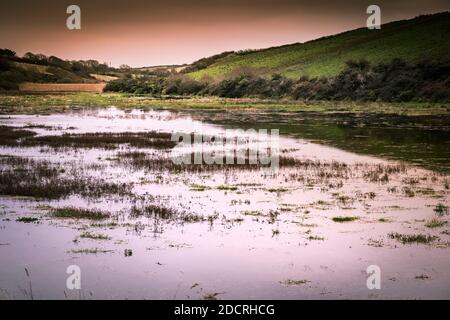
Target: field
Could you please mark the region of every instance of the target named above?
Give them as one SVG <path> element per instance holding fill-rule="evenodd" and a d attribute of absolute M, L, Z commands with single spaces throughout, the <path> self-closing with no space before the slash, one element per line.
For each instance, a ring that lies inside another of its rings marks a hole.
<path fill-rule="evenodd" d="M 134 108 L 139 107 L 169 109 L 192 109 L 196 110 L 203 109 L 213 109 L 224 110 L 235 109 L 250 110 L 254 109 L 281 112 L 339 112 L 362 113 L 393 114 L 416 116 L 435 115 L 450 115 L 450 105 L 446 103 L 413 102 L 399 103 L 371 102 L 331 101 L 303 101 L 281 100 L 268 100 L 244 98 L 238 99 L 207 97 L 178 98 L 168 97 L 155 98 L 147 96 L 113 93 L 73 92 L 75 93 L 46 93 L 28 94 L 22 93 L 18 94 L 8 93 L 0 94 L 0 114 L 38 113 L 59 112 L 75 107 L 83 106 L 96 107 L 107 107 L 112 105 L 122 108 Z"/>
<path fill-rule="evenodd" d="M 450 52 L 450 39 L 448 35 L 450 31 L 450 13 L 443 13 L 438 15 L 428 16 L 423 16 L 410 20 L 394 22 L 383 25 L 381 30 L 373 31 L 363 28 L 307 42 L 260 50 L 242 54 L 231 54 L 219 60 L 205 69 L 190 73 L 193 78 L 198 79 L 206 78 L 219 79 L 240 71 L 251 70 L 258 75 L 269 76 L 275 72 L 291 78 L 297 78 L 301 76 L 320 77 L 334 76 L 344 69 L 346 61 L 351 60 L 364 59 L 376 63 L 390 62 L 393 58 L 400 58 L 408 62 L 416 62 L 421 60 L 448 59 L 448 52 Z"/>
<path fill-rule="evenodd" d="M 106 84 L 104 83 L 23 83 L 19 85 L 19 91 L 26 92 L 97 92 L 101 93 Z"/>

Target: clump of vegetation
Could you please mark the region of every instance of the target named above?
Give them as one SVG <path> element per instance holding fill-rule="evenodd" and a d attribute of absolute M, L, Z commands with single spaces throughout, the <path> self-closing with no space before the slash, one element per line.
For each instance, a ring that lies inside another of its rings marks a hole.
<path fill-rule="evenodd" d="M 427 244 L 439 239 L 439 237 L 435 236 L 419 234 L 408 235 L 396 233 L 390 233 L 388 236 L 392 239 L 398 240 L 399 241 L 404 244 L 411 243 L 418 243 Z"/>
<path fill-rule="evenodd" d="M 288 279 L 284 281 L 280 281 L 280 284 L 287 286 L 296 286 L 303 285 L 310 282 L 311 281 L 305 280 L 298 280 Z"/>
<path fill-rule="evenodd" d="M 35 223 L 39 221 L 39 219 L 38 218 L 30 217 L 21 217 L 15 220 L 18 222 L 29 223 Z"/>
<path fill-rule="evenodd" d="M 60 208 L 56 208 L 50 211 L 50 215 L 53 217 L 58 218 L 77 219 L 100 220 L 106 219 L 111 217 L 110 213 L 98 210 L 85 209 L 72 207 L 64 207 Z"/>
<path fill-rule="evenodd" d="M 176 141 L 171 141 L 171 134 L 169 133 L 151 131 L 153 132 L 131 132 L 109 133 L 94 133 L 72 134 L 66 133 L 62 135 L 41 136 L 29 138 L 23 141 L 22 145 L 43 145 L 55 148 L 73 147 L 82 148 L 93 148 L 116 149 L 119 145 L 126 144 L 134 147 L 145 148 L 150 148 L 163 149 L 172 148 L 176 145 Z"/>
<path fill-rule="evenodd" d="M 215 292 L 213 293 L 208 293 L 203 296 L 203 299 L 206 300 L 217 300 L 217 296 L 221 293 L 217 293 Z"/>
<path fill-rule="evenodd" d="M 438 215 L 441 216 L 449 214 L 448 213 L 448 207 L 441 203 L 440 203 L 434 208 L 434 212 Z"/>
<path fill-rule="evenodd" d="M 58 199 L 66 197 L 73 194 L 78 194 L 85 197 L 93 198 L 113 194 L 122 196 L 130 194 L 130 186 L 126 184 L 120 184 L 110 183 L 100 179 L 95 179 L 88 176 L 80 175 L 76 177 L 70 176 L 64 176 L 65 169 L 60 168 L 46 161 L 36 161 L 32 159 L 17 157 L 1 157 L 0 162 L 9 166 L 0 170 L 0 195 L 19 196 L 23 196 L 48 199 Z"/>
<path fill-rule="evenodd" d="M 235 186 L 222 185 L 220 187 L 219 185 L 216 189 L 218 190 L 231 191 L 235 191 L 239 188 Z"/>
<path fill-rule="evenodd" d="M 131 207 L 130 216 L 135 218 L 143 216 L 149 218 L 157 218 L 165 220 L 170 220 L 183 214 L 174 209 L 155 204 L 148 204 L 139 206 L 135 205 Z"/>
<path fill-rule="evenodd" d="M 315 241 L 313 240 L 322 241 L 326 239 L 323 237 L 318 236 L 314 236 L 310 235 L 307 239 L 310 241 Z"/>
<path fill-rule="evenodd" d="M 288 190 L 289 189 L 281 188 L 271 188 L 266 191 L 273 193 L 278 193 L 287 192 Z"/>
<path fill-rule="evenodd" d="M 433 219 L 431 220 L 425 224 L 426 227 L 431 228 L 437 228 L 445 226 L 447 223 L 447 221 L 442 221 L 437 219 Z"/>
<path fill-rule="evenodd" d="M 91 233 L 86 231 L 80 234 L 80 238 L 85 238 L 97 240 L 110 240 L 111 238 L 109 236 L 101 234 L 97 234 Z"/>
<path fill-rule="evenodd" d="M 35 132 L 14 127 L 1 125 L 0 128 L 0 145 L 3 146 L 15 146 L 19 145 L 19 144 L 22 139 L 32 137 L 36 135 L 36 133 Z"/>
<path fill-rule="evenodd" d="M 407 197 L 413 197 L 415 196 L 415 192 L 411 189 L 413 188 L 407 187 L 403 187 L 402 190 Z"/>
<path fill-rule="evenodd" d="M 82 249 L 74 249 L 69 251 L 69 253 L 78 254 L 92 254 L 105 253 L 109 253 L 114 251 L 112 250 L 108 250 L 96 248 L 86 248 Z"/>
<path fill-rule="evenodd" d="M 359 217 L 353 216 L 337 216 L 332 218 L 332 220 L 335 222 L 341 223 L 345 222 L 349 222 L 354 221 L 359 219 Z"/>
<path fill-rule="evenodd" d="M 335 76 L 324 78 L 311 78 L 304 76 L 294 80 L 275 73 L 268 77 L 260 77 L 256 69 L 240 66 L 225 79 L 219 82 L 205 81 L 180 76 L 163 78 L 148 77 L 134 78 L 125 78 L 109 82 L 104 91 L 111 91 L 144 94 L 163 95 L 209 95 L 230 98 L 255 97 L 264 98 L 279 98 L 286 97 L 296 100 L 333 100 L 380 101 L 396 102 L 415 101 L 433 101 L 447 102 L 450 98 L 450 92 L 446 86 L 450 68 L 448 64 L 425 61 L 410 64 L 400 59 L 393 59 L 390 63 L 372 64 L 365 60 L 356 61 L 352 60 L 347 61 L 345 69 Z"/>

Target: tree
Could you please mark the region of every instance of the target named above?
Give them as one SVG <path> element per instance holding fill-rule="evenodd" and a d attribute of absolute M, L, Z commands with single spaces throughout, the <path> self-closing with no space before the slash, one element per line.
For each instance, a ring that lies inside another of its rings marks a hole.
<path fill-rule="evenodd" d="M 0 49 L 0 56 L 9 57 L 14 57 L 16 56 L 16 52 L 13 51 L 5 48 L 6 49 Z"/>

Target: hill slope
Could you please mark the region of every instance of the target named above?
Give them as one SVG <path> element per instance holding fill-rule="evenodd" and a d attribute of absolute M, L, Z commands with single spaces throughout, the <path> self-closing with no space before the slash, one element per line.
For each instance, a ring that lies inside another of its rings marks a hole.
<path fill-rule="evenodd" d="M 290 78 L 297 78 L 303 75 L 315 77 L 336 75 L 345 68 L 345 62 L 349 60 L 365 59 L 371 62 L 378 63 L 388 62 L 395 58 L 400 58 L 408 62 L 414 62 L 426 59 L 431 60 L 442 60 L 449 59 L 450 45 L 450 13 L 446 12 L 432 15 L 420 16 L 413 19 L 393 22 L 383 25 L 381 30 L 370 30 L 366 28 L 362 28 L 322 38 L 304 43 L 299 43 L 249 52 L 230 54 L 203 69 L 188 74 L 195 79 L 201 79 L 207 77 L 217 80 L 231 75 L 241 68 L 250 68 L 259 75 L 266 76 L 278 73 Z"/>

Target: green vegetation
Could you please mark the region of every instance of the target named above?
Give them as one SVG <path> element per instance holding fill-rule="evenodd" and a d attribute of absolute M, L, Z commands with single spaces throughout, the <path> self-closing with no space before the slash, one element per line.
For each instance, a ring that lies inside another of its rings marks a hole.
<path fill-rule="evenodd" d="M 92 177 L 84 175 L 78 170 L 79 175 L 76 177 L 69 177 L 64 175 L 65 170 L 70 168 L 61 168 L 45 161 L 36 161 L 31 159 L 19 157 L 0 157 L 0 163 L 6 166 L 0 170 L 0 195 L 21 196 L 48 199 L 61 199 L 73 194 L 78 194 L 84 197 L 91 198 L 97 198 L 113 194 L 117 196 L 129 195 L 130 186 L 123 184 L 118 184 L 106 182 L 102 179 L 93 179 Z"/>
<path fill-rule="evenodd" d="M 251 97 L 266 98 L 286 98 L 296 100 L 322 100 L 383 101 L 399 102 L 410 101 L 435 101 L 450 102 L 450 90 L 447 83 L 450 73 L 450 62 L 438 63 L 425 60 L 414 64 L 409 64 L 399 59 L 394 59 L 388 63 L 373 65 L 366 60 L 352 61 L 346 61 L 346 67 L 338 75 L 326 78 L 314 78 L 302 77 L 296 80 L 291 80 L 278 74 L 274 74 L 268 79 L 244 73 L 232 78 L 228 78 L 216 83 L 212 82 L 198 81 L 184 77 L 124 79 L 114 80 L 107 84 L 103 90 L 160 96 L 164 94 L 184 96 L 193 95 L 206 95 L 233 98 Z"/>
<path fill-rule="evenodd" d="M 345 61 L 364 59 L 376 64 L 389 62 L 395 58 L 401 58 L 408 62 L 416 63 L 424 58 L 433 60 L 448 59 L 448 52 L 450 52 L 450 40 L 448 36 L 450 29 L 450 13 L 446 12 L 440 14 L 420 16 L 414 19 L 398 21 L 382 25 L 381 30 L 370 30 L 362 28 L 307 42 L 288 45 L 260 50 L 230 53 L 225 55 L 212 64 L 205 64 L 206 68 L 189 73 L 192 78 L 199 80 L 206 78 L 220 80 L 224 77 L 232 77 L 237 74 L 248 72 L 265 77 L 277 73 L 292 79 L 298 78 L 302 76 L 317 77 L 326 77 L 335 76 L 345 69 Z"/>
<path fill-rule="evenodd" d="M 359 219 L 359 217 L 351 216 L 337 216 L 332 218 L 332 220 L 335 222 L 341 223 L 345 222 L 349 222 L 354 221 Z"/>
<path fill-rule="evenodd" d="M 450 115 L 450 105 L 446 103 L 416 102 L 389 103 L 385 102 L 324 101 L 301 101 L 247 98 L 235 99 L 212 97 L 200 97 L 185 99 L 166 97 L 157 98 L 146 96 L 117 93 L 98 94 L 94 93 L 62 93 L 60 94 L 0 94 L 0 114 L 6 115 L 15 114 L 46 114 L 79 109 L 83 107 L 106 107 L 115 106 L 121 108 L 147 108 L 168 109 L 215 110 L 254 111 L 254 110 L 284 112 L 341 112 L 362 113 L 369 112 L 377 114 L 426 115 Z"/>
<path fill-rule="evenodd" d="M 57 208 L 50 211 L 50 215 L 57 218 L 81 219 L 96 220 L 101 220 L 105 219 L 110 218 L 111 215 L 109 213 L 97 210 L 84 209 L 72 207 L 64 207 L 62 208 Z"/>
<path fill-rule="evenodd" d="M 38 218 L 28 217 L 21 217 L 15 220 L 18 222 L 29 223 L 35 223 L 39 221 L 39 219 Z"/>
<path fill-rule="evenodd" d="M 435 236 L 419 234 L 413 235 L 407 235 L 396 233 L 391 233 L 388 235 L 391 239 L 395 239 L 399 241 L 404 244 L 411 243 L 420 243 L 427 244 L 439 239 L 439 237 Z"/>
<path fill-rule="evenodd" d="M 447 223 L 447 221 L 442 221 L 434 218 L 425 224 L 426 227 L 431 228 L 437 228 L 445 226 Z"/>
<path fill-rule="evenodd" d="M 18 57 L 15 52 L 7 49 L 0 49 L 0 90 L 17 90 L 20 83 L 25 82 L 52 83 L 94 83 L 98 82 L 93 74 L 106 74 L 115 75 L 118 70 L 111 68 L 105 63 L 100 63 L 96 60 L 78 61 L 73 61 L 63 60 L 57 57 L 53 56 L 48 57 L 42 54 L 34 54 L 30 52 L 26 53 L 23 57 Z"/>
<path fill-rule="evenodd" d="M 134 147 L 143 148 L 155 148 L 159 149 L 172 148 L 177 144 L 173 141 L 171 141 L 171 134 L 169 133 L 151 131 L 138 133 L 131 132 L 109 133 L 105 133 L 99 132 L 95 133 L 73 134 L 65 134 L 58 136 L 54 135 L 50 136 L 42 136 L 25 139 L 22 144 L 26 146 L 31 146 L 35 145 L 48 146 L 55 148 L 71 147 L 82 148 L 95 148 L 114 149 L 123 144 L 127 144 Z"/>
<path fill-rule="evenodd" d="M 448 206 L 443 205 L 445 204 L 439 203 L 434 209 L 434 211 L 437 215 L 442 216 L 448 214 Z"/>
<path fill-rule="evenodd" d="M 109 240 L 112 239 L 108 236 L 101 234 L 95 234 L 88 232 L 82 232 L 84 233 L 80 234 L 80 238 L 86 238 L 96 240 Z"/>

